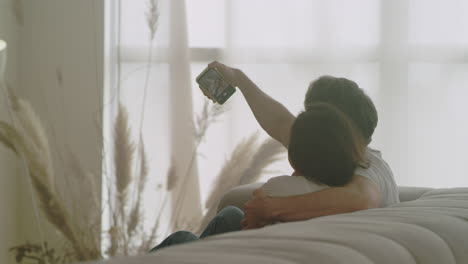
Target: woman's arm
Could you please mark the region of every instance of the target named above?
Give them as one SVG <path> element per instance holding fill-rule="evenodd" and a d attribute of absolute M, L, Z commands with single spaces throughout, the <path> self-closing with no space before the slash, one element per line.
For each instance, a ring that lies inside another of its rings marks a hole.
<path fill-rule="evenodd" d="M 290 113 L 283 105 L 266 94 L 252 81 L 241 70 L 232 68 L 218 62 L 209 63 L 209 67 L 216 67 L 217 70 L 221 72 L 228 82 L 240 89 L 260 126 L 273 138 L 281 143 L 286 147 L 289 145 L 290 129 L 295 120 L 295 116 Z"/>
<path fill-rule="evenodd" d="M 246 219 L 243 223 L 244 229 L 249 229 L 262 227 L 267 224 L 277 221 L 285 222 L 306 220 L 317 217 L 329 215 L 345 213 L 380 207 L 380 194 L 376 185 L 368 179 L 361 176 L 354 176 L 353 182 L 343 187 L 333 187 L 320 191 L 301 195 L 285 197 L 267 197 L 262 189 L 257 189 L 254 193 L 254 198 L 245 204 L 244 211 L 246 215 Z"/>

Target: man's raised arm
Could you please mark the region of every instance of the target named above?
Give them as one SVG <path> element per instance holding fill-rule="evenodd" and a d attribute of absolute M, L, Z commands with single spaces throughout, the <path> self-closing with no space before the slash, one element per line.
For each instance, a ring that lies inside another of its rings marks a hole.
<path fill-rule="evenodd" d="M 265 93 L 239 69 L 231 68 L 218 62 L 209 63 L 209 67 L 216 67 L 217 70 L 221 72 L 228 82 L 240 89 L 259 124 L 270 136 L 281 143 L 286 147 L 289 145 L 290 130 L 295 120 L 295 118 L 282 104 L 275 100 Z"/>

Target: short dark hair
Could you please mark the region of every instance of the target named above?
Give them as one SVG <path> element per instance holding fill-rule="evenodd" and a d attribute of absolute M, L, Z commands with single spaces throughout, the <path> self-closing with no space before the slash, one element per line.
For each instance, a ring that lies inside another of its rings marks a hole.
<path fill-rule="evenodd" d="M 353 81 L 343 78 L 338 78 L 330 76 L 322 76 L 310 84 L 306 94 L 304 104 L 306 112 L 312 104 L 319 102 L 323 102 L 331 104 L 336 107 L 344 113 L 351 119 L 367 141 L 369 144 L 378 122 L 378 117 L 376 108 L 369 96 Z"/>
<path fill-rule="evenodd" d="M 299 114 L 291 128 L 290 141 L 288 148 L 288 154 L 291 165 L 299 174 L 317 183 L 332 186 L 343 186 L 350 182 L 354 174 L 355 169 L 363 160 L 363 154 L 365 147 L 364 140 L 348 117 L 335 107 L 326 103 L 310 104 L 308 110 Z"/>

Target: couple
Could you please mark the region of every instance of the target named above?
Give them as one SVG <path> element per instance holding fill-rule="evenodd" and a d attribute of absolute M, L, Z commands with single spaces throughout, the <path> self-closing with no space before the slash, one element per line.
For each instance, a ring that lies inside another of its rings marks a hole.
<path fill-rule="evenodd" d="M 259 124 L 268 134 L 288 148 L 289 161 L 294 171 L 291 176 L 281 176 L 272 178 L 260 188 L 254 191 L 252 199 L 245 204 L 243 210 L 230 206 L 222 209 L 210 223 L 199 238 L 190 232 L 181 231 L 174 233 L 157 246 L 152 251 L 168 246 L 197 240 L 212 235 L 245 229 L 254 229 L 278 222 L 300 221 L 322 216 L 344 213 L 373 208 L 385 207 L 399 202 L 398 191 L 390 168 L 382 158 L 379 152 L 368 147 L 377 124 L 377 112 L 371 100 L 355 82 L 342 78 L 323 76 L 311 83 L 307 91 L 304 103 L 305 111 L 296 117 L 289 112 L 286 108 L 263 92 L 241 70 L 228 67 L 218 62 L 213 62 L 207 67 L 216 68 L 230 84 L 240 89 Z"/>

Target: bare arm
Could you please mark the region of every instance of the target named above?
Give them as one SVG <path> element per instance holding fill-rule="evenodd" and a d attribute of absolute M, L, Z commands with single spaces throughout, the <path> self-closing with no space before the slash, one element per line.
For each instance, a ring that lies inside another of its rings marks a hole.
<path fill-rule="evenodd" d="M 262 189 L 257 189 L 254 193 L 254 198 L 245 204 L 244 209 L 247 219 L 243 224 L 245 229 L 258 228 L 275 221 L 285 222 L 306 220 L 317 217 L 351 212 L 373 208 L 378 208 L 380 205 L 380 194 L 376 185 L 369 180 L 361 176 L 355 176 L 351 183 L 343 187 L 333 187 L 320 191 L 301 195 L 285 197 L 266 197 Z"/>
<path fill-rule="evenodd" d="M 295 116 L 290 113 L 282 104 L 272 98 L 264 92 L 244 74 L 242 74 L 241 81 L 239 87 L 260 126 L 273 138 L 280 142 L 287 148 L 289 144 L 290 130 L 295 120 Z"/>
<path fill-rule="evenodd" d="M 282 104 L 275 100 L 265 93 L 252 81 L 241 70 L 232 68 L 218 62 L 209 63 L 209 67 L 216 67 L 217 70 L 221 72 L 228 82 L 240 89 L 260 126 L 273 138 L 281 143 L 286 147 L 289 145 L 290 130 L 295 118 Z"/>

